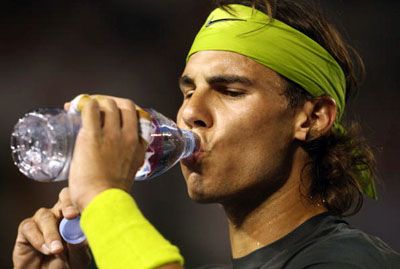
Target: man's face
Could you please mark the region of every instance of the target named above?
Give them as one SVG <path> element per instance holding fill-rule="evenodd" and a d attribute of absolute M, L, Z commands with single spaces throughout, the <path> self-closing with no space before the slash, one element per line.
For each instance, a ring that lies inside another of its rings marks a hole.
<path fill-rule="evenodd" d="M 232 52 L 218 51 L 202 51 L 191 56 L 180 80 L 180 86 L 184 96 L 184 100 L 177 117 L 178 125 L 182 128 L 191 130 L 201 137 L 201 150 L 191 158 L 186 159 L 181 162 L 181 166 L 187 185 L 189 194 L 192 199 L 199 202 L 222 202 L 237 198 L 256 189 L 275 189 L 280 186 L 290 171 L 291 155 L 291 147 L 294 137 L 294 115 L 293 110 L 289 109 L 286 97 L 282 94 L 285 86 L 284 80 L 273 71 L 244 56 Z"/>

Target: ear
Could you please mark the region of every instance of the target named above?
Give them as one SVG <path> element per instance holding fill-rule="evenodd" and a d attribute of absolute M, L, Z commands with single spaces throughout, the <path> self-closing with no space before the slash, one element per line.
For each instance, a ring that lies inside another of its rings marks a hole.
<path fill-rule="evenodd" d="M 336 118 L 337 113 L 337 109 L 336 102 L 330 97 L 326 96 L 322 96 L 311 100 L 307 100 L 302 107 L 298 111 L 295 118 L 295 132 L 294 134 L 295 138 L 301 141 L 304 141 L 317 138 L 322 135 L 326 134 L 330 130 L 334 123 Z"/>

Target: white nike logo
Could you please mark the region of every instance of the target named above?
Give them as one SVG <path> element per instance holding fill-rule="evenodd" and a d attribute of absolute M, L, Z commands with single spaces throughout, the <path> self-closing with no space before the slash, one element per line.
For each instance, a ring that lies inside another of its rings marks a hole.
<path fill-rule="evenodd" d="M 219 22 L 228 21 L 246 21 L 245 19 L 233 18 L 218 19 L 214 20 L 212 18 L 206 23 L 205 27 L 207 27 L 211 25 Z"/>

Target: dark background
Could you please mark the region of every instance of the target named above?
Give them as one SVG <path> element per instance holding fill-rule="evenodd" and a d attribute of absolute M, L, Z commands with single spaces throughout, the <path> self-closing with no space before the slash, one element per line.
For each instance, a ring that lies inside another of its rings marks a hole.
<path fill-rule="evenodd" d="M 146 0 L 82 1 L 51 0 L 21 1 L 1 1 L 0 8 L 0 148 L 1 152 L 0 201 L 1 226 L 0 233 L 0 268 L 11 268 L 11 255 L 19 221 L 33 214 L 40 207 L 51 207 L 65 183 L 44 184 L 31 181 L 17 171 L 10 156 L 9 139 L 13 125 L 26 111 L 39 107 L 61 107 L 64 102 L 83 92 L 109 94 L 133 99 L 142 106 L 154 108 L 173 119 L 182 98 L 177 86 L 177 79 L 184 66 L 184 59 L 194 36 L 205 18 L 210 7 L 210 1 L 188 0 L 173 0 L 151 1 Z M 400 1 L 336 1 L 326 0 L 321 2 L 329 16 L 346 30 L 346 34 L 365 59 L 368 75 L 359 95 L 348 110 L 350 118 L 360 121 L 366 136 L 377 151 L 381 182 L 378 201 L 367 201 L 362 211 L 356 216 L 349 219 L 352 224 L 380 237 L 396 250 L 400 250 L 399 185 L 399 174 L 398 155 L 400 146 L 399 109 L 398 103 L 400 99 L 398 66 L 399 56 L 399 30 L 396 26 L 400 9 Z M 218 205 L 197 205 L 189 200 L 179 168 L 175 167 L 160 178 L 150 182 L 135 183 L 133 193 L 145 214 L 160 231 L 181 249 L 189 268 L 206 263 L 228 263 L 230 258 L 230 250 L 224 216 Z"/>

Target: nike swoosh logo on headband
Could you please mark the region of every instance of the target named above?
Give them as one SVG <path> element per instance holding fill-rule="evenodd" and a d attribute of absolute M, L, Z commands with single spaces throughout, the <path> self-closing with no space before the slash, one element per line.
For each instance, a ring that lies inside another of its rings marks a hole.
<path fill-rule="evenodd" d="M 205 27 L 209 27 L 211 25 L 219 22 L 228 21 L 246 21 L 245 19 L 233 18 L 226 18 L 224 19 L 218 19 L 214 20 L 210 19 L 206 24 Z"/>

